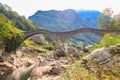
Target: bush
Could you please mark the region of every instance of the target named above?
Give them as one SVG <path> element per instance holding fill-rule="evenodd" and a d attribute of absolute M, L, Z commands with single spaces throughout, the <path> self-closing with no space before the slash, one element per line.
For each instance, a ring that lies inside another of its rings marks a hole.
<path fill-rule="evenodd" d="M 10 52 L 14 51 L 20 46 L 23 41 L 23 35 L 19 34 L 17 34 L 13 36 L 7 43 L 5 47 L 5 51 Z"/>
<path fill-rule="evenodd" d="M 0 48 L 6 51 L 6 52 L 10 52 L 14 51 L 19 47 L 23 40 L 23 36 L 24 36 L 22 32 L 23 31 L 18 30 L 9 19 L 4 16 L 5 15 L 0 14 Z"/>
<path fill-rule="evenodd" d="M 91 50 L 91 51 L 97 48 L 106 47 L 112 46 L 118 44 L 116 43 L 120 43 L 120 35 L 118 34 L 108 34 L 104 35 L 104 36 L 101 40 L 101 41 L 95 44 L 94 45 L 92 49 Z"/>
<path fill-rule="evenodd" d="M 75 61 L 77 62 L 73 65 L 71 66 L 73 67 L 71 67 L 64 72 L 63 73 L 61 78 L 59 79 L 62 80 L 96 80 L 98 79 L 94 76 L 96 75 L 90 74 L 89 74 L 88 70 L 84 68 L 82 64 L 78 61 Z"/>
<path fill-rule="evenodd" d="M 52 44 L 48 44 L 48 45 L 43 46 L 43 48 L 49 50 L 53 50 L 54 48 L 54 46 Z"/>

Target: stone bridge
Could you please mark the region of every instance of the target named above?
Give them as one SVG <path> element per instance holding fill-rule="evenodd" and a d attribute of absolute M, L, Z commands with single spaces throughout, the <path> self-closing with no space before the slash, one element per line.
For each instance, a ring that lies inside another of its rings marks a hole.
<path fill-rule="evenodd" d="M 90 33 L 97 34 L 101 36 L 102 36 L 107 33 L 111 33 L 112 35 L 112 33 L 116 34 L 120 34 L 120 30 L 109 30 L 101 29 L 87 28 L 79 28 L 81 29 L 71 30 L 73 31 L 59 32 L 52 32 L 47 30 L 41 29 L 34 30 L 32 31 L 28 31 L 24 32 L 25 36 L 24 35 L 24 40 L 25 40 L 30 37 L 37 34 L 46 34 L 53 37 L 57 40 L 64 41 L 68 39 L 77 34 L 84 33 Z"/>

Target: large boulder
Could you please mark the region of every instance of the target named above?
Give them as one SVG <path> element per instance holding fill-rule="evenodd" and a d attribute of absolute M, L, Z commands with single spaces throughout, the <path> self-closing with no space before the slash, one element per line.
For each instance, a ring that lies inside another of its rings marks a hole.
<path fill-rule="evenodd" d="M 87 46 L 83 49 L 81 50 L 85 53 L 90 51 L 90 50 L 93 46 L 94 45 L 89 45 Z"/>
<path fill-rule="evenodd" d="M 31 39 L 36 42 L 38 43 L 47 44 L 49 42 L 47 42 L 42 34 L 38 34 L 33 36 L 32 35 Z"/>
<path fill-rule="evenodd" d="M 116 44 L 118 45 L 107 47 L 109 48 L 102 47 L 104 48 L 97 49 L 90 53 L 90 54 L 83 58 L 83 60 L 85 63 L 89 61 L 87 60 L 91 60 L 94 61 L 92 60 L 99 62 L 99 63 L 108 67 L 109 67 L 118 62 L 120 62 L 120 44 Z"/>
<path fill-rule="evenodd" d="M 74 57 L 78 57 L 82 55 L 83 54 L 82 51 L 78 51 L 77 49 L 73 47 L 69 47 L 68 50 L 68 54 L 69 52 L 70 56 Z"/>
<path fill-rule="evenodd" d="M 0 63 L 0 80 L 27 80 L 30 76 L 31 73 L 34 68 L 35 68 L 36 64 L 35 62 L 33 63 L 34 62 L 29 60 L 28 64 L 30 65 L 28 66 L 24 66 L 26 65 L 19 67 L 21 66 L 17 66 L 12 64 L 8 62 L 4 62 Z"/>
<path fill-rule="evenodd" d="M 82 55 L 83 54 L 82 51 L 78 51 L 76 48 L 68 46 L 66 43 L 60 43 L 54 51 L 55 57 L 57 56 L 58 57 L 63 57 L 67 56 L 78 57 Z"/>
<path fill-rule="evenodd" d="M 85 57 L 84 56 L 84 60 L 93 60 L 93 59 L 100 62 L 101 61 L 103 61 L 111 57 L 113 55 L 111 54 L 110 53 L 110 49 L 108 48 L 99 48 L 101 49 L 97 49 L 95 50 Z"/>
<path fill-rule="evenodd" d="M 65 43 L 60 43 L 54 51 L 55 56 L 59 57 L 63 57 L 67 55 L 68 53 L 68 45 Z"/>

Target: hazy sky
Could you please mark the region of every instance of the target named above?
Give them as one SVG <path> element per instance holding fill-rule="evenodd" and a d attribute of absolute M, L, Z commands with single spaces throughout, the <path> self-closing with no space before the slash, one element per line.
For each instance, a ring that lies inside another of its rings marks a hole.
<path fill-rule="evenodd" d="M 80 9 L 85 10 L 96 10 L 101 11 L 105 8 L 107 8 L 111 7 L 114 12 L 116 13 L 120 12 L 120 0 L 0 0 L 0 1 L 2 4 L 6 4 L 10 6 L 11 8 L 12 6 L 12 9 L 16 11 L 21 15 L 25 15 L 27 17 L 34 14 L 37 10 L 49 10 L 53 9 L 60 10 L 69 9 L 82 10 Z"/>

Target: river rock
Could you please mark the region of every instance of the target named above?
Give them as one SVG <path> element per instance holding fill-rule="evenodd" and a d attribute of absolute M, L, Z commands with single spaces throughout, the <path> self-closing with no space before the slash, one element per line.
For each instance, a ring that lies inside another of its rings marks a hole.
<path fill-rule="evenodd" d="M 103 61 L 111 57 L 112 55 L 110 53 L 110 49 L 108 48 L 102 47 L 104 48 L 97 49 L 90 53 L 90 54 L 83 58 L 83 60 L 93 60 L 93 59 L 100 62 L 101 61 Z"/>
<path fill-rule="evenodd" d="M 11 73 L 15 70 L 14 69 L 12 65 L 5 62 L 0 62 L 0 80 L 5 80 L 8 75 L 13 74 Z"/>
<path fill-rule="evenodd" d="M 65 57 L 68 53 L 68 45 L 65 43 L 60 43 L 54 51 L 55 56 L 60 57 Z"/>
<path fill-rule="evenodd" d="M 83 58 L 83 63 L 87 63 L 88 60 L 94 60 L 98 62 L 99 62 L 99 64 L 109 67 L 116 63 L 119 63 L 120 61 L 120 44 L 116 44 L 118 45 L 107 47 L 109 48 L 102 47 L 104 48 L 97 49 L 90 53 L 90 54 Z"/>
<path fill-rule="evenodd" d="M 68 50 L 68 54 L 69 52 L 70 56 L 74 57 L 78 57 L 81 56 L 82 53 L 75 48 L 73 47 L 69 47 Z"/>
<path fill-rule="evenodd" d="M 63 72 L 64 68 L 65 67 L 59 66 L 53 66 L 51 70 L 50 69 L 50 74 L 53 75 L 60 75 L 61 73 L 62 70 Z"/>
<path fill-rule="evenodd" d="M 38 34 L 33 36 L 32 35 L 31 39 L 36 42 L 38 43 L 47 44 L 49 43 L 47 42 L 42 34 Z"/>

